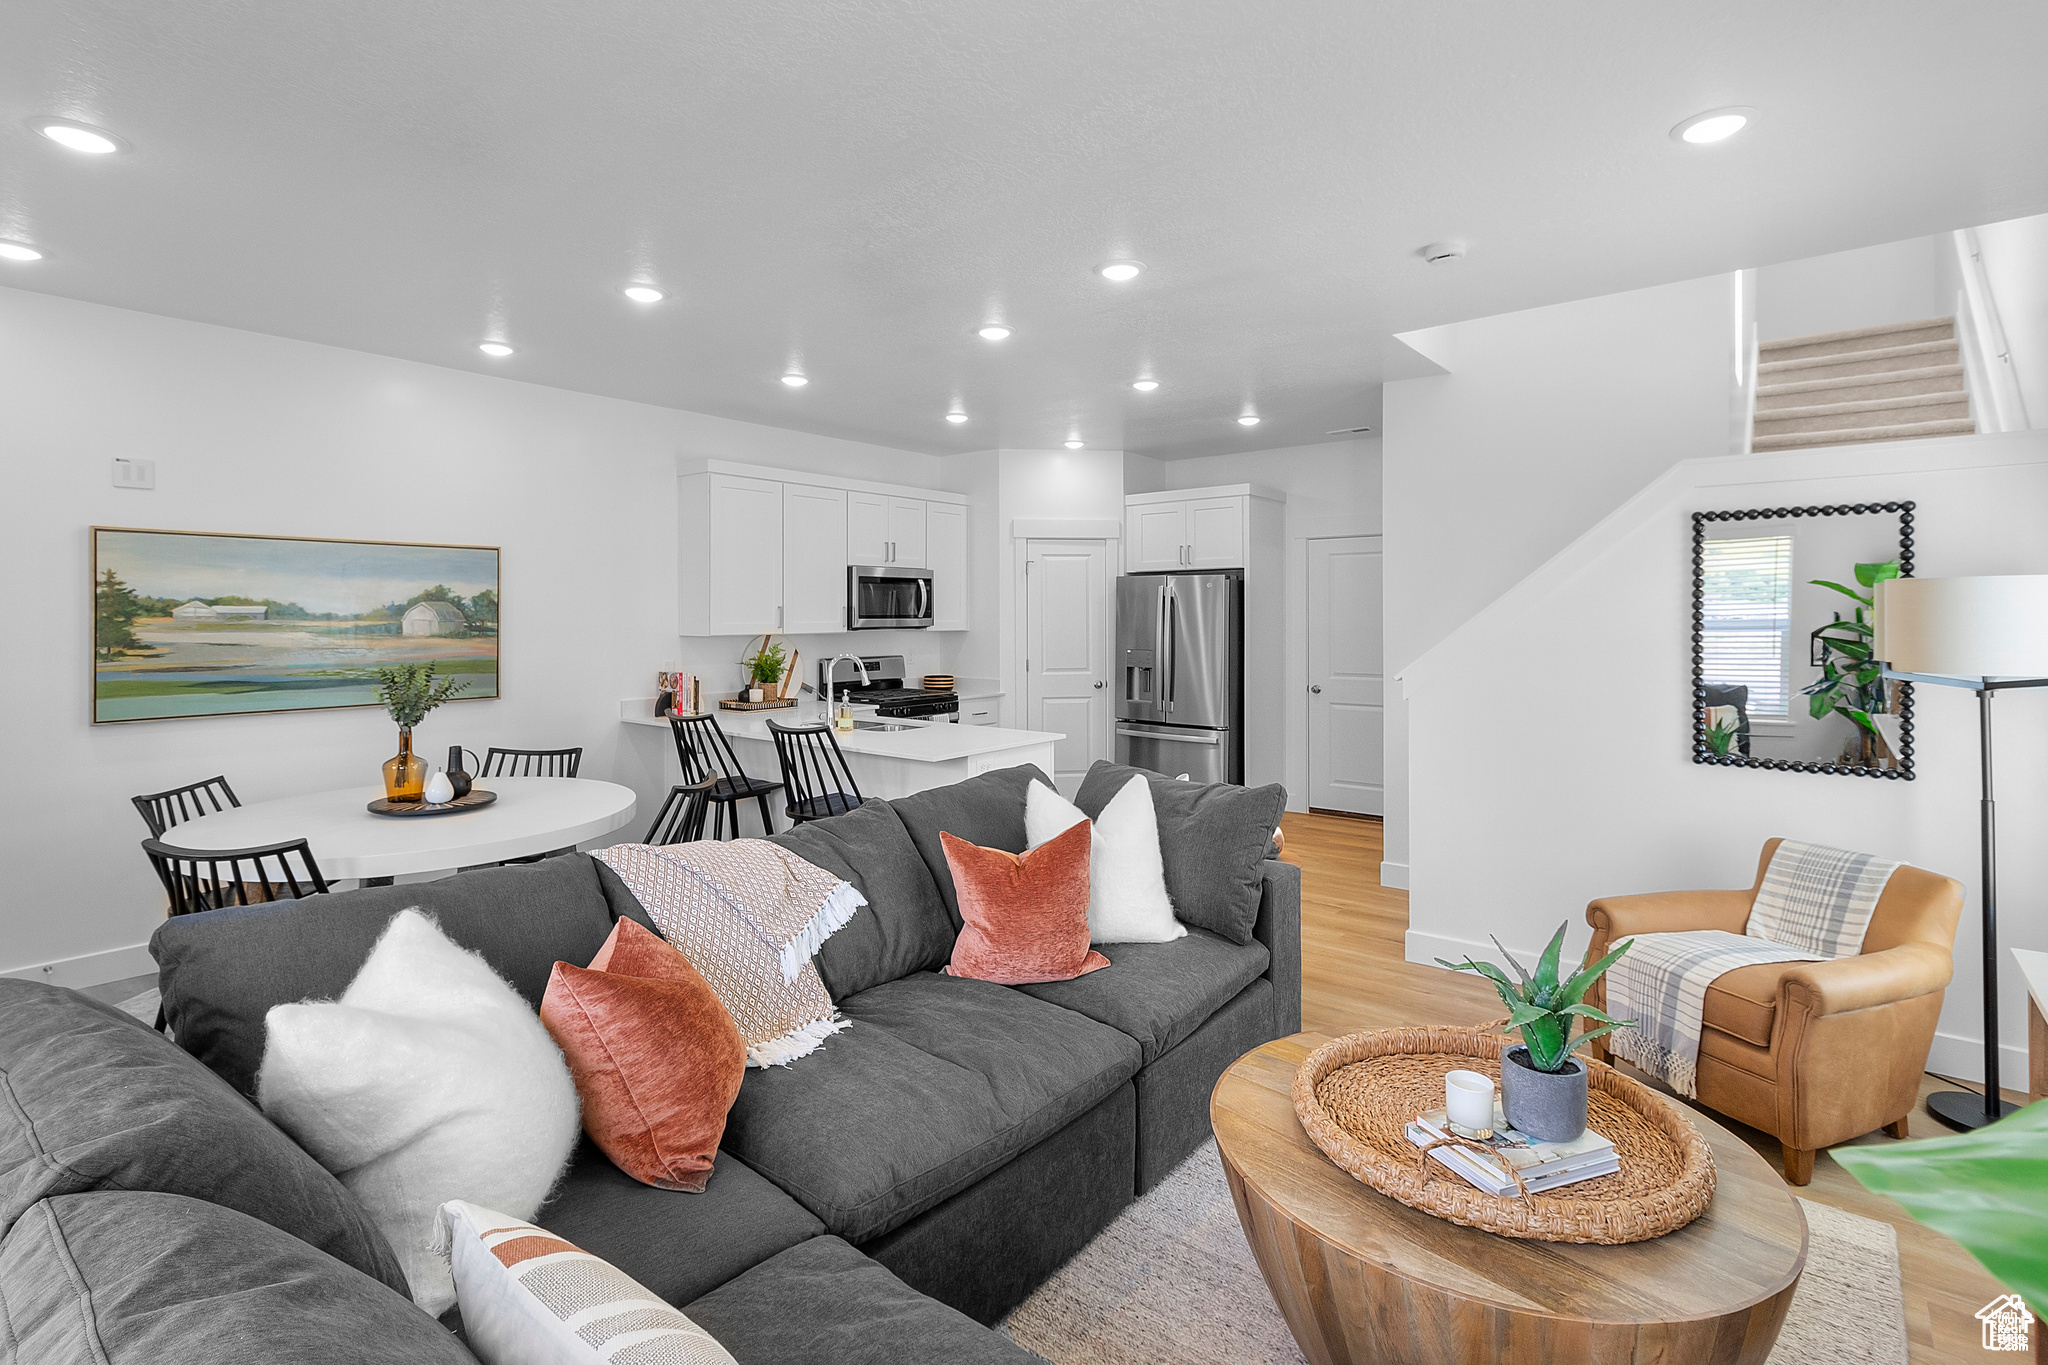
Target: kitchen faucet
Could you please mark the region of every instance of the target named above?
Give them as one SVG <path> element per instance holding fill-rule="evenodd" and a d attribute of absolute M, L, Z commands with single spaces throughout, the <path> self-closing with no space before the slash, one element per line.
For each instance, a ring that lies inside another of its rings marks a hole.
<path fill-rule="evenodd" d="M 836 679 L 836 666 L 841 660 L 852 661 L 864 685 L 869 684 L 871 680 L 868 668 L 859 656 L 848 654 L 841 654 L 832 658 L 827 664 L 824 673 L 827 694 L 823 699 L 829 709 L 833 684 Z"/>

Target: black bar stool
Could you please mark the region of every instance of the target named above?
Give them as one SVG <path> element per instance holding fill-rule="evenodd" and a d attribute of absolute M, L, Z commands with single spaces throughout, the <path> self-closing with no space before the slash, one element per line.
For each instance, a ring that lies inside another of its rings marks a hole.
<path fill-rule="evenodd" d="M 785 813 L 797 825 L 842 814 L 859 806 L 863 799 L 828 723 L 787 726 L 770 719 L 767 723 L 777 751 L 782 778 L 787 791 Z"/>
<path fill-rule="evenodd" d="M 649 845 L 660 846 L 701 840 L 709 805 L 708 795 L 711 782 L 692 785 L 678 785 L 671 788 L 642 842 Z"/>
<path fill-rule="evenodd" d="M 153 838 L 161 839 L 168 830 L 183 822 L 240 805 L 225 776 L 217 777 L 152 794 L 135 796 L 130 799 L 149 827 Z"/>
<path fill-rule="evenodd" d="M 737 804 L 749 800 L 757 801 L 766 835 L 774 832 L 768 797 L 782 784 L 747 776 L 714 714 L 670 717 L 685 786 L 705 786 L 704 798 L 712 808 L 712 839 L 738 838 L 740 834 Z M 698 833 L 701 838 L 703 819 L 699 816 Z"/>

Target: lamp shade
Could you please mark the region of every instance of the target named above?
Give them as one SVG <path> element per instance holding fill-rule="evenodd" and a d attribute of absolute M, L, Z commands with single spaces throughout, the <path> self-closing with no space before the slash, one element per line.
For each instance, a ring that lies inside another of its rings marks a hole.
<path fill-rule="evenodd" d="M 1996 576 L 1888 580 L 1877 585 L 1874 653 L 1897 672 L 1963 678 L 2048 678 L 2048 575 Z"/>

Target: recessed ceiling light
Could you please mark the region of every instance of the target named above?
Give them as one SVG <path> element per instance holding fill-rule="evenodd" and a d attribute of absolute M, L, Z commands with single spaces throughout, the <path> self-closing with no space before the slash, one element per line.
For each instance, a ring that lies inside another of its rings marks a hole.
<path fill-rule="evenodd" d="M 514 348 L 504 343 L 497 341 L 486 341 L 478 344 L 478 350 L 488 356 L 495 358 L 502 358 L 514 354 Z"/>
<path fill-rule="evenodd" d="M 104 130 L 70 120 L 47 117 L 30 119 L 30 126 L 45 137 L 72 151 L 90 155 L 105 155 L 123 150 L 125 145 L 118 137 Z"/>
<path fill-rule="evenodd" d="M 1141 262 L 1122 260 L 1107 263 L 1097 268 L 1097 274 L 1112 282 L 1126 282 L 1138 276 L 1144 268 Z"/>
<path fill-rule="evenodd" d="M 945 419 L 950 423 L 957 424 L 965 423 L 968 419 L 968 415 L 962 412 L 948 412 Z"/>
<path fill-rule="evenodd" d="M 1259 416 L 1252 414 L 1245 414 L 1240 416 L 1237 420 L 1239 424 L 1247 427 L 1258 425 L 1261 420 Z"/>
<path fill-rule="evenodd" d="M 978 329 L 977 335 L 988 341 L 1000 341 L 1007 338 L 1011 335 L 1011 328 L 998 324 L 990 324 Z"/>
<path fill-rule="evenodd" d="M 1708 144 L 1723 141 L 1741 131 L 1753 120 L 1756 111 L 1745 107 L 1733 107 L 1708 111 L 1684 120 L 1673 128 L 1670 135 L 1676 140 L 1692 144 Z"/>
<path fill-rule="evenodd" d="M 44 253 L 33 247 L 21 242 L 9 240 L 0 240 L 0 259 L 17 262 L 31 262 L 43 259 Z"/>
<path fill-rule="evenodd" d="M 799 388 L 808 384 L 808 377 L 799 373 L 788 373 L 780 377 L 784 385 L 794 388 Z"/>
<path fill-rule="evenodd" d="M 1084 442 L 1077 439 L 1071 439 L 1064 442 L 1065 448 L 1072 450 L 1076 450 L 1084 448 Z"/>
<path fill-rule="evenodd" d="M 641 304 L 653 304 L 661 301 L 666 296 L 660 289 L 644 284 L 633 284 L 625 287 L 622 292 L 628 299 Z"/>
<path fill-rule="evenodd" d="M 1152 392 L 1159 388 L 1159 381 L 1152 379 L 1141 379 L 1132 383 L 1131 387 L 1135 390 L 1141 392 Z"/>

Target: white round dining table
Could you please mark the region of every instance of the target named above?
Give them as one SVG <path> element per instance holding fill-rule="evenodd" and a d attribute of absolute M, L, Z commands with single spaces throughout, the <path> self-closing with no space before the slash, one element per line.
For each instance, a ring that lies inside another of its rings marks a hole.
<path fill-rule="evenodd" d="M 478 808 L 431 815 L 386 816 L 369 812 L 368 803 L 383 796 L 382 786 L 358 786 L 250 803 L 188 821 L 167 831 L 163 842 L 182 848 L 211 851 L 252 847 L 305 838 L 324 878 L 378 881 L 405 874 L 447 870 L 546 853 L 612 832 L 631 821 L 636 808 L 632 789 L 605 781 L 577 778 L 496 776 L 478 779 L 475 786 L 497 793 L 496 802 Z"/>

